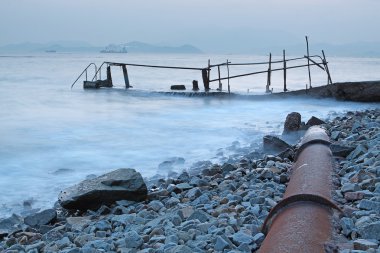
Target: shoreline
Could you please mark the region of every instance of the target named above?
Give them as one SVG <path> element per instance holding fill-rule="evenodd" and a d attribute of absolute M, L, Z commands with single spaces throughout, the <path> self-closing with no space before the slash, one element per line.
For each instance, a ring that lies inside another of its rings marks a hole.
<path fill-rule="evenodd" d="M 285 190 L 291 166 L 291 160 L 274 155 L 265 155 L 260 159 L 243 153 L 241 158 L 238 162 L 221 165 L 207 163 L 192 172 L 183 172 L 176 178 L 160 179 L 147 183 L 151 191 L 146 201 L 140 202 L 121 201 L 110 207 L 102 206 L 99 210 L 80 213 L 69 213 L 59 208 L 55 210 L 58 215 L 46 223 L 35 226 L 25 225 L 23 218 L 14 216 L 10 219 L 0 219 L 0 228 L 7 220 L 16 227 L 6 235 L 3 231 L 0 235 L 0 250 L 7 252 L 102 252 L 106 251 L 123 252 L 209 252 L 219 251 L 246 252 L 256 251 L 265 237 L 260 228 L 269 211 L 280 201 Z M 380 152 L 380 109 L 363 112 L 348 112 L 344 115 L 339 115 L 325 125 L 332 141 L 344 145 L 359 146 L 371 142 L 365 151 L 361 150 L 359 156 L 347 154 L 350 159 L 338 160 L 336 189 L 333 198 L 345 212 L 351 213 L 351 217 L 344 217 L 337 222 L 335 236 L 339 238 L 334 245 L 344 252 L 345 248 L 355 248 L 354 240 L 361 239 L 359 247 L 371 247 L 378 250 L 380 237 L 373 241 L 373 234 L 362 235 L 368 226 L 380 229 L 380 213 L 370 208 L 380 206 L 380 163 L 377 158 Z M 349 181 L 354 177 L 356 182 Z"/>

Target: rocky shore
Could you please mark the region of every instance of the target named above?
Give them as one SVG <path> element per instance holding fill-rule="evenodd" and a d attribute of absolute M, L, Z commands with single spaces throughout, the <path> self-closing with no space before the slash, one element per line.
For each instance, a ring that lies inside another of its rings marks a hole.
<path fill-rule="evenodd" d="M 336 187 L 333 196 L 334 200 L 344 211 L 344 217 L 335 217 L 335 228 L 333 240 L 325 245 L 328 252 L 380 252 L 380 109 L 358 112 L 350 112 L 325 122 L 315 118 L 305 124 L 301 124 L 300 114 L 293 113 L 284 128 L 293 134 L 276 137 L 267 135 L 263 140 L 265 154 L 257 150 L 239 155 L 235 162 L 220 164 L 201 162 L 191 170 L 184 171 L 175 177 L 166 179 L 156 178 L 146 182 L 145 189 L 141 178 L 131 170 L 119 170 L 79 184 L 75 187 L 61 193 L 59 203 L 53 208 L 25 217 L 14 216 L 0 221 L 0 252 L 61 252 L 70 253 L 81 252 L 85 253 L 100 252 L 160 252 L 165 253 L 186 252 L 256 252 L 265 238 L 261 227 L 270 210 L 281 200 L 288 181 L 296 147 L 283 142 L 279 137 L 289 142 L 300 135 L 310 125 L 320 124 L 327 130 L 333 143 L 332 148 L 337 165 L 334 180 Z M 137 189 L 136 193 L 128 193 L 133 200 L 120 199 L 99 206 L 94 203 L 110 195 L 117 199 L 117 192 L 103 193 L 112 189 L 121 190 L 133 187 Z M 93 203 L 93 211 L 74 203 L 79 198 L 72 193 L 79 188 L 81 193 L 80 203 Z M 134 180 L 120 179 L 124 174 L 132 173 Z M 100 187 L 102 191 L 85 191 L 91 187 Z M 61 205 L 76 209 L 76 211 L 67 211 Z"/>

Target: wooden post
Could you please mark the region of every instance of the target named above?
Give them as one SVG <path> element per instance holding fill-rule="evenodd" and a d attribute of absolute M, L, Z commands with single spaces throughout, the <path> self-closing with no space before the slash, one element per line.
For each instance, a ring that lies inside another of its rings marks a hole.
<path fill-rule="evenodd" d="M 210 89 L 209 85 L 210 83 L 210 70 L 211 72 L 210 63 L 210 59 L 208 59 L 208 67 L 207 71 L 208 85 L 207 91 L 211 90 Z"/>
<path fill-rule="evenodd" d="M 122 65 L 123 74 L 125 83 L 126 90 L 127 89 L 131 87 L 129 81 L 128 73 L 127 70 L 126 65 Z"/>
<path fill-rule="evenodd" d="M 113 86 L 111 72 L 111 68 L 108 64 L 107 69 L 107 87 L 111 87 Z"/>
<path fill-rule="evenodd" d="M 193 91 L 198 91 L 199 89 L 198 85 L 198 81 L 197 80 L 193 80 L 192 85 L 193 83 Z"/>
<path fill-rule="evenodd" d="M 328 77 L 328 84 L 332 84 L 332 82 L 328 66 L 325 55 L 324 50 L 322 50 L 323 59 L 323 63 L 325 67 L 326 72 Z"/>
<path fill-rule="evenodd" d="M 271 92 L 269 88 L 271 84 L 271 57 L 272 59 L 271 54 L 270 52 L 269 59 L 269 65 L 267 73 L 267 80 L 266 93 L 270 93 Z"/>
<path fill-rule="evenodd" d="M 227 66 L 227 75 L 228 73 L 227 77 L 228 75 L 227 81 L 228 79 L 228 92 L 230 95 L 230 77 L 229 79 L 230 75 L 229 68 L 229 62 L 227 58 L 227 64 L 226 62 Z"/>
<path fill-rule="evenodd" d="M 284 75 L 284 92 L 288 91 L 287 90 L 286 83 L 286 61 L 285 54 L 285 50 L 283 50 L 283 59 Z"/>
<path fill-rule="evenodd" d="M 309 51 L 308 36 L 305 36 L 306 39 L 307 49 L 308 65 L 308 69 L 309 81 L 309 87 L 312 88 L 311 83 L 311 76 L 310 67 L 310 63 L 309 56 L 310 58 Z"/>
<path fill-rule="evenodd" d="M 218 64 L 218 74 L 219 82 L 219 86 L 218 90 L 221 91 L 222 91 L 221 74 L 220 76 L 220 67 Z"/>
<path fill-rule="evenodd" d="M 202 69 L 202 78 L 204 85 L 205 90 L 206 92 L 209 91 L 209 80 L 208 75 L 206 67 L 205 69 Z"/>

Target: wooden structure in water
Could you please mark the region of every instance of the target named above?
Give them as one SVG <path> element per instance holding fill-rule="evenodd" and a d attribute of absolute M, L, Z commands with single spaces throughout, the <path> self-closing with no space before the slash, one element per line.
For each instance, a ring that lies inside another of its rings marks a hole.
<path fill-rule="evenodd" d="M 271 93 L 272 72 L 283 71 L 283 91 L 288 92 L 287 83 L 287 72 L 289 69 L 304 68 L 308 68 L 309 84 L 309 88 L 312 88 L 310 68 L 311 66 L 315 66 L 326 72 L 327 78 L 327 84 L 332 84 L 332 81 L 324 51 L 322 50 L 322 55 L 309 55 L 308 37 L 306 35 L 307 54 L 301 57 L 293 58 L 286 58 L 286 53 L 284 49 L 282 60 L 273 61 L 271 52 L 269 55 L 269 60 L 266 62 L 258 62 L 234 63 L 228 60 L 225 62 L 217 64 L 211 64 L 209 59 L 206 67 L 186 67 L 172 66 L 150 65 L 130 63 L 110 62 L 103 62 L 98 69 L 95 63 L 90 63 L 82 72 L 74 82 L 71 87 L 72 88 L 79 79 L 85 74 L 86 79 L 83 83 L 83 89 L 94 88 L 96 89 L 104 87 L 109 88 L 113 86 L 111 71 L 111 67 L 117 66 L 122 68 L 126 90 L 132 87 L 129 80 L 128 67 L 137 67 L 150 68 L 200 71 L 205 92 L 209 92 L 211 90 L 210 85 L 214 82 L 218 83 L 217 92 L 223 92 L 222 81 L 227 80 L 227 92 L 231 94 L 230 80 L 232 79 L 254 75 L 262 74 L 266 74 L 267 78 L 266 87 L 265 86 L 266 93 Z M 269 66 L 265 70 L 235 75 L 230 76 L 230 68 L 237 66 L 254 66 L 256 65 Z M 94 66 L 95 73 L 91 80 L 88 80 L 87 71 L 92 66 Z M 199 91 L 198 81 L 193 79 L 192 88 L 193 91 Z M 218 76 L 217 78 L 211 79 L 210 72 L 216 68 Z M 183 90 L 185 87 L 178 85 L 173 85 L 171 90 Z M 102 68 L 106 66 L 106 79 L 102 79 Z M 227 72 L 227 76 L 221 76 L 221 68 L 226 68 Z M 281 64 L 281 67 L 272 68 L 274 64 Z M 306 61 L 306 63 L 298 63 L 301 61 Z M 296 63 L 291 66 L 290 63 Z"/>

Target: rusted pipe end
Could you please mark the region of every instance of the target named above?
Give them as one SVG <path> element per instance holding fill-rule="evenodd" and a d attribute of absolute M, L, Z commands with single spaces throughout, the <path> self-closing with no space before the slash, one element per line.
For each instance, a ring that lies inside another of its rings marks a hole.
<path fill-rule="evenodd" d="M 331 201 L 332 181 L 333 166 L 332 163 L 332 154 L 329 147 L 330 141 L 325 131 L 319 127 L 311 127 L 302 139 L 296 157 L 296 161 L 293 165 L 292 172 L 283 200 L 278 203 L 270 212 L 263 225 L 262 229 L 267 235 L 260 249 L 259 253 L 288 252 L 298 252 L 302 253 L 311 252 L 324 252 L 324 243 L 329 240 L 332 228 L 331 220 L 332 212 L 332 208 L 342 212 L 340 208 Z"/>
<path fill-rule="evenodd" d="M 282 200 L 274 207 L 272 209 L 266 218 L 262 226 L 262 233 L 267 234 L 268 231 L 276 215 L 284 208 L 291 205 L 303 202 L 311 202 L 331 208 L 343 213 L 343 210 L 331 201 L 328 199 L 322 196 L 311 194 L 296 194 L 298 195 L 293 195 Z"/>

